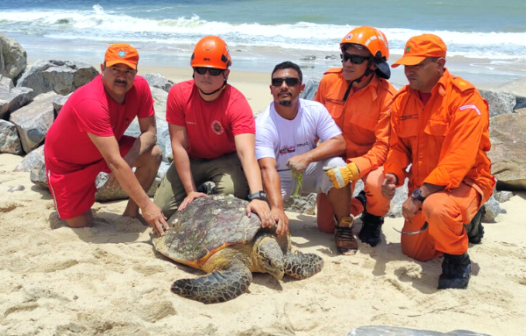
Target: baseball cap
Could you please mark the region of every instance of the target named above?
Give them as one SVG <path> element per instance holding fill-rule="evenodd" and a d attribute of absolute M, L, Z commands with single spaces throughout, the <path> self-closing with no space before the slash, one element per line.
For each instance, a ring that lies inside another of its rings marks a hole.
<path fill-rule="evenodd" d="M 433 34 L 424 34 L 412 37 L 407 42 L 404 49 L 404 55 L 398 60 L 391 65 L 394 68 L 400 65 L 415 65 L 420 63 L 427 57 L 445 57 L 446 55 L 447 47 L 441 38 Z"/>
<path fill-rule="evenodd" d="M 119 44 L 114 44 L 108 47 L 105 55 L 105 59 L 106 66 L 112 66 L 116 64 L 124 64 L 136 70 L 139 59 L 138 51 L 133 47 L 127 44 L 123 43 L 117 43 Z"/>

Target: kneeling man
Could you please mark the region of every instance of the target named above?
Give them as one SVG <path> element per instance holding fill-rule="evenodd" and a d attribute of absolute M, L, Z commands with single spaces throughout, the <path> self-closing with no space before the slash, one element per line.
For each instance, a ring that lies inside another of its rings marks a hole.
<path fill-rule="evenodd" d="M 335 230 L 335 238 L 338 251 L 343 254 L 348 255 L 355 253 L 357 249 L 357 243 L 351 231 L 352 221 L 350 214 L 350 188 L 335 189 L 323 170 L 323 166 L 347 166 L 341 156 L 345 154 L 345 143 L 341 131 L 333 120 L 325 107 L 319 103 L 298 98 L 305 86 L 302 82 L 302 73 L 299 66 L 291 62 L 284 62 L 275 66 L 272 75 L 271 93 L 274 100 L 265 111 L 260 114 L 256 121 L 256 156 L 262 172 L 264 186 L 271 209 L 272 218 L 278 225 L 278 235 L 288 234 L 289 220 L 284 212 L 283 200 L 291 196 L 298 182 L 293 179 L 293 173 L 303 174 L 301 185 L 303 192 L 323 193 L 327 195 L 336 217 Z M 323 142 L 316 147 L 317 138 Z"/>
<path fill-rule="evenodd" d="M 161 235 L 168 226 L 160 208 L 152 202 L 146 193 L 154 181 L 161 161 L 161 150 L 156 144 L 157 134 L 152 95 L 145 79 L 136 75 L 139 56 L 136 49 L 126 44 L 114 44 L 107 49 L 104 62 L 101 66 L 102 73 L 91 81 L 74 92 L 64 106 L 46 136 L 45 151 L 45 162 L 48 185 L 60 218 L 65 220 L 68 226 L 75 228 L 92 226 L 93 218 L 91 208 L 95 201 L 96 186 L 95 179 L 100 172 L 112 173 L 109 183 L 114 183 L 114 177 L 130 198 L 123 215 L 141 219 L 139 207 L 145 220 Z M 138 138 L 124 136 L 125 131 L 137 115 L 141 132 Z M 136 167 L 135 175 L 131 168 Z"/>

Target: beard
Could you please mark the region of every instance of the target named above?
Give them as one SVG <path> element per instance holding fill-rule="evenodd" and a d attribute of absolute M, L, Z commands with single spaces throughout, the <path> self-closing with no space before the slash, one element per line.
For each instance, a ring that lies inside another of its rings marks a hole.
<path fill-rule="evenodd" d="M 293 101 L 287 100 L 283 100 L 285 101 L 280 101 L 279 104 L 283 106 L 287 106 L 285 107 L 291 106 L 292 102 Z"/>

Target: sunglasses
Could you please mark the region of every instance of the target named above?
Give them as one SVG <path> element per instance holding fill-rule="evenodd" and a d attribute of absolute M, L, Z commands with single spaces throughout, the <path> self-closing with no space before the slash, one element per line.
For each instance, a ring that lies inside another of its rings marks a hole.
<path fill-rule="evenodd" d="M 283 82 L 285 82 L 287 86 L 294 86 L 298 84 L 299 84 L 300 81 L 299 78 L 291 77 L 288 77 L 284 78 L 272 78 L 272 86 L 278 87 L 282 86 Z"/>
<path fill-rule="evenodd" d="M 353 55 L 346 53 L 342 53 L 341 56 L 342 63 L 350 60 L 353 64 L 361 64 L 366 60 L 368 60 L 372 57 L 366 56 L 357 55 Z"/>
<path fill-rule="evenodd" d="M 217 76 L 221 74 L 225 70 L 221 69 L 212 68 L 198 67 L 194 67 L 194 69 L 198 74 L 203 75 L 208 71 L 211 76 Z"/>

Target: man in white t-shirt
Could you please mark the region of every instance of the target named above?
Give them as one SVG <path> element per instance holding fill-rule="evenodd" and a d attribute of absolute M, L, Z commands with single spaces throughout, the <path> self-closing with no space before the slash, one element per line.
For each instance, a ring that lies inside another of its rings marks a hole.
<path fill-rule="evenodd" d="M 350 188 L 335 189 L 322 167 L 347 166 L 341 156 L 345 154 L 345 141 L 340 130 L 324 106 L 317 102 L 300 99 L 299 94 L 303 91 L 305 86 L 302 82 L 302 73 L 299 66 L 291 62 L 277 64 L 272 73 L 272 83 L 270 87 L 274 100 L 256 119 L 256 156 L 262 172 L 264 186 L 271 209 L 272 218 L 278 225 L 277 231 L 279 235 L 288 234 L 289 221 L 283 209 L 283 201 L 291 196 L 298 182 L 292 178 L 292 172 L 303 174 L 301 188 L 302 192 L 327 194 L 335 215 L 335 238 L 338 251 L 346 256 L 357 252 L 357 242 L 351 230 L 353 220 L 350 214 Z M 316 146 L 317 139 L 321 140 L 321 144 Z"/>

